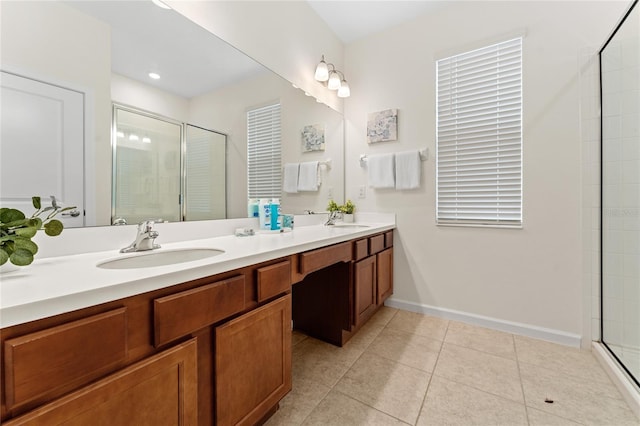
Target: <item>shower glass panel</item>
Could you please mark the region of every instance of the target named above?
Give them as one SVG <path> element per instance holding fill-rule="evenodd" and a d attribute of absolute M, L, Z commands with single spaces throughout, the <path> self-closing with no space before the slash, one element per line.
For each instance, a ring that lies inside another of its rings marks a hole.
<path fill-rule="evenodd" d="M 134 224 L 150 218 L 166 221 L 181 221 L 180 195 L 181 191 L 181 152 L 182 124 L 118 107 L 114 107 L 114 122 L 113 141 L 114 145 L 113 208 L 112 219 L 124 219 L 127 224 Z"/>
<path fill-rule="evenodd" d="M 226 218 L 226 135 L 186 124 L 186 156 L 185 161 L 186 179 L 185 220 L 197 220 L 220 219 Z"/>
<path fill-rule="evenodd" d="M 640 381 L 640 9 L 636 1 L 625 18 L 602 49 L 600 53 L 602 141 L 601 178 L 602 198 L 601 209 L 601 251 L 602 255 L 601 288 L 601 340 L 636 382 Z"/>

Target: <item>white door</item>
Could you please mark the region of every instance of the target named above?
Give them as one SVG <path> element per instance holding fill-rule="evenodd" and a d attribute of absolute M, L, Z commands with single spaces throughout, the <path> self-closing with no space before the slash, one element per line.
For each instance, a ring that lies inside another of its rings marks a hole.
<path fill-rule="evenodd" d="M 31 201 L 32 196 L 41 195 L 44 206 L 49 204 L 51 195 L 55 196 L 60 206 L 76 206 L 80 214 L 75 217 L 71 215 L 57 216 L 66 227 L 80 227 L 84 225 L 84 107 L 84 94 L 12 74 L 1 72 L 0 79 L 1 92 L 0 97 L 0 206 L 21 209 L 28 217 L 34 210 Z"/>

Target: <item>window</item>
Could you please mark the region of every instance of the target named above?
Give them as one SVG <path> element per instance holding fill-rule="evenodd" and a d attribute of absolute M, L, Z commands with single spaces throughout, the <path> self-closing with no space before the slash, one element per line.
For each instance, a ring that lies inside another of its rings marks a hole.
<path fill-rule="evenodd" d="M 280 198 L 282 185 L 281 142 L 281 132 L 280 103 L 251 110 L 247 112 L 247 142 L 248 197 L 257 199 L 262 198 Z"/>
<path fill-rule="evenodd" d="M 437 194 L 436 217 L 439 224 L 513 226 L 522 226 L 522 37 L 443 59 L 437 61 L 437 135 L 436 139 L 437 163 L 436 182 Z"/>

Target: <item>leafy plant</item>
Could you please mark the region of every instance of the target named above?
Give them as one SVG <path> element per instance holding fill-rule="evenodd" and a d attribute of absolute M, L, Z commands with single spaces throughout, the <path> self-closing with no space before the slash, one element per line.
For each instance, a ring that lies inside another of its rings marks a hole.
<path fill-rule="evenodd" d="M 328 212 L 338 211 L 342 213 L 349 214 L 353 214 L 354 210 L 355 210 L 355 206 L 351 200 L 347 200 L 347 202 L 343 205 L 339 205 L 333 200 L 331 200 L 328 205 L 327 208 Z"/>
<path fill-rule="evenodd" d="M 345 214 L 353 214 L 355 209 L 355 206 L 351 200 L 347 200 L 347 201 L 344 205 L 340 206 L 339 207 L 340 211 L 344 213 Z"/>
<path fill-rule="evenodd" d="M 330 200 L 328 206 L 327 205 L 327 210 L 330 212 L 336 211 L 340 211 L 340 208 L 334 200 Z"/>
<path fill-rule="evenodd" d="M 58 236 L 63 230 L 63 223 L 53 218 L 58 214 L 76 207 L 61 207 L 56 204 L 55 198 L 52 197 L 52 206 L 42 207 L 40 197 L 34 196 L 32 200 L 33 205 L 36 210 L 28 219 L 22 211 L 10 208 L 0 208 L 0 266 L 8 261 L 18 266 L 25 266 L 31 264 L 38 249 L 37 244 L 31 240 L 36 235 L 38 230 L 43 230 L 48 236 Z"/>

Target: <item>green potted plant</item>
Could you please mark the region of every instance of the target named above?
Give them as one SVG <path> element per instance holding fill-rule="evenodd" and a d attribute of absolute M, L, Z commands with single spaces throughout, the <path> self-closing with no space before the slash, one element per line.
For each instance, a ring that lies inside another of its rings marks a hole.
<path fill-rule="evenodd" d="M 50 236 L 56 236 L 60 234 L 64 227 L 61 221 L 53 218 L 58 214 L 76 207 L 59 207 L 52 196 L 52 206 L 42 207 L 40 197 L 34 196 L 31 200 L 36 211 L 28 218 L 21 210 L 10 208 L 0 208 L 0 266 L 8 262 L 17 266 L 25 266 L 31 264 L 38 250 L 38 246 L 32 239 L 40 229 Z"/>
<path fill-rule="evenodd" d="M 340 207 L 334 200 L 330 200 L 328 205 L 327 208 L 327 209 L 329 212 L 340 211 Z"/>
<path fill-rule="evenodd" d="M 340 209 L 340 210 L 343 214 L 343 218 L 344 222 L 353 222 L 353 214 L 355 209 L 355 205 L 353 203 L 349 198 L 346 203 L 338 208 Z"/>

